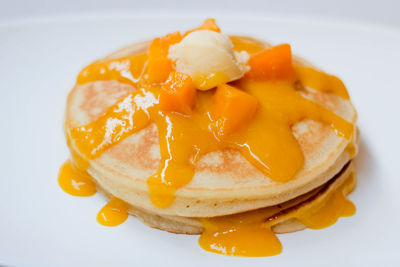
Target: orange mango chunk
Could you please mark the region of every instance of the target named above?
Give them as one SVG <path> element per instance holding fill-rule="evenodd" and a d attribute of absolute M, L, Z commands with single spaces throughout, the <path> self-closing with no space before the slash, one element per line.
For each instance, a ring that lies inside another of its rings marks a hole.
<path fill-rule="evenodd" d="M 168 57 L 168 52 L 170 45 L 180 42 L 182 38 L 181 34 L 179 32 L 175 32 L 159 38 L 155 38 L 152 42 L 149 48 L 148 53 L 148 63 L 147 67 L 148 81 L 151 83 L 162 83 L 167 79 L 170 72 L 173 71 L 173 67 L 172 63 Z"/>
<path fill-rule="evenodd" d="M 258 101 L 255 97 L 241 90 L 226 84 L 218 85 L 213 101 L 212 118 L 215 122 L 212 126 L 215 135 L 220 138 L 223 138 L 233 133 L 249 122 L 253 117 L 257 111 Z"/>
<path fill-rule="evenodd" d="M 185 36 L 195 31 L 200 30 L 208 30 L 217 32 L 221 32 L 221 31 L 219 27 L 216 23 L 215 19 L 211 18 L 207 18 L 203 23 L 203 24 L 196 28 L 186 32 L 184 35 Z"/>
<path fill-rule="evenodd" d="M 182 114 L 190 114 L 195 103 L 196 97 L 196 89 L 194 85 L 190 76 L 186 74 L 178 72 L 171 72 L 169 76 L 167 81 L 163 84 L 160 91 L 159 104 L 161 109 L 165 111 L 173 111 L 178 112 Z"/>
<path fill-rule="evenodd" d="M 289 44 L 281 44 L 264 50 L 251 56 L 251 57 L 248 63 L 251 69 L 246 73 L 245 77 L 250 79 L 261 80 L 273 80 L 290 79 L 294 79 L 295 73 L 292 64 L 292 57 L 291 48 Z"/>

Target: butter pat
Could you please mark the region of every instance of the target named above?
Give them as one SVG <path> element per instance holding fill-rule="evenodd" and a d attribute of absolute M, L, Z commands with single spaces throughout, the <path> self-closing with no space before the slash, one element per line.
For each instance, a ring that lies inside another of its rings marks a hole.
<path fill-rule="evenodd" d="M 248 53 L 244 51 L 239 53 L 233 50 L 233 45 L 228 36 L 213 31 L 205 30 L 199 30 L 189 34 L 178 43 L 170 47 L 168 57 L 176 64 L 176 71 L 190 75 L 196 87 L 200 90 L 208 90 L 221 84 L 236 80 L 241 78 L 249 68 L 246 64 L 249 59 Z"/>

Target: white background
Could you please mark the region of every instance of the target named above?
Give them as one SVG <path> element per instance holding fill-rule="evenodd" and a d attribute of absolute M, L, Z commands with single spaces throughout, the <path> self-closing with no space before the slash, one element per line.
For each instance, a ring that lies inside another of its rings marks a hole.
<path fill-rule="evenodd" d="M 0 21 L 46 15 L 57 15 L 69 13 L 82 13 L 95 12 L 108 13 L 120 11 L 137 11 L 141 9 L 164 9 L 166 14 L 168 9 L 198 10 L 207 11 L 216 10 L 228 13 L 240 10 L 247 13 L 255 13 L 268 15 L 287 14 L 299 16 L 326 17 L 332 17 L 361 20 L 379 23 L 389 24 L 400 27 L 400 1 L 398 0 L 290 0 L 200 0 L 193 1 L 189 0 L 74 0 L 0 0 Z"/>
<path fill-rule="evenodd" d="M 259 266 L 400 266 L 400 233 L 398 224 L 400 220 L 399 144 L 400 128 L 398 124 L 400 94 L 398 76 L 400 37 L 398 30 L 400 26 L 400 1 L 335 0 L 259 1 L 244 0 L 240 2 L 200 0 L 196 2 L 169 0 L 161 2 L 143 0 L 139 4 L 133 1 L 45 0 L 8 1 L 0 0 L 0 243 L 0 264 L 47 266 L 107 265 L 134 266 L 154 265 L 175 266 L 248 266 L 253 264 Z M 216 16 L 221 27 L 229 33 L 244 33 L 276 42 L 292 43 L 296 52 L 327 71 L 339 74 L 348 87 L 359 114 L 358 125 L 361 131 L 361 148 L 358 160 L 358 187 L 350 197 L 357 205 L 357 214 L 321 231 L 307 230 L 280 237 L 285 251 L 277 257 L 252 259 L 225 257 L 200 250 L 196 236 L 174 235 L 147 227 L 132 217 L 119 227 L 105 228 L 95 222 L 97 211 L 106 203 L 98 194 L 90 198 L 74 198 L 62 192 L 56 181 L 58 168 L 68 155 L 62 131 L 62 116 L 65 104 L 65 97 L 80 69 L 91 61 L 127 44 L 150 38 L 155 35 L 198 24 L 204 16 L 211 16 L 218 11 L 234 15 L 230 17 Z M 154 18 L 140 18 L 138 9 L 150 9 L 154 7 L 159 11 Z M 172 11 L 173 6 L 193 10 L 182 18 L 167 10 L 158 10 L 164 7 Z M 25 23 L 5 23 L 9 20 L 26 20 L 41 16 L 57 18 Z M 66 14 L 100 13 L 108 16 L 88 19 L 83 15 L 72 18 Z M 111 16 L 122 11 L 133 16 Z M 303 17 L 317 20 L 296 20 L 291 17 Z M 350 23 L 349 20 L 368 21 L 368 23 Z M 203 14 L 196 17 L 193 12 L 201 9 Z M 263 14 L 258 19 L 247 14 Z"/>

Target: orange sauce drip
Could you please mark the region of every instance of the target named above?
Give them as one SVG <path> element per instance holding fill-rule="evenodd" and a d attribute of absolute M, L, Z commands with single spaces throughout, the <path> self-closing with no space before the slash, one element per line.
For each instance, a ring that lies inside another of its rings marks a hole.
<path fill-rule="evenodd" d="M 60 168 L 59 172 L 58 181 L 61 188 L 67 193 L 74 196 L 90 196 L 94 195 L 97 191 L 96 186 L 91 176 L 85 171 L 81 169 L 77 166 L 73 160 L 67 160 Z M 128 217 L 128 205 L 123 201 L 113 196 L 108 203 L 100 210 L 97 216 L 97 221 L 101 224 L 105 226 L 115 226 L 119 225 L 125 221 Z"/>
<path fill-rule="evenodd" d="M 355 182 L 355 177 L 353 172 L 348 178 L 346 182 L 337 190 L 336 190 L 331 194 L 327 197 L 329 198 L 324 201 L 318 202 L 311 207 L 305 208 L 298 213 L 296 217 L 299 221 L 311 229 L 322 229 L 332 225 L 337 221 L 339 217 L 348 217 L 354 215 L 356 211 L 356 206 L 345 196 L 354 188 Z"/>
<path fill-rule="evenodd" d="M 293 179 L 299 169 L 303 166 L 304 156 L 298 143 L 292 133 L 291 126 L 300 121 L 307 118 L 330 125 L 337 135 L 350 139 L 353 132 L 353 125 L 325 108 L 301 96 L 297 90 L 295 84 L 290 81 L 270 82 L 272 81 L 258 82 L 245 80 L 237 81 L 234 85 L 257 97 L 260 104 L 257 114 L 247 126 L 228 137 L 221 140 L 214 136 L 210 126 L 214 123 L 211 118 L 210 113 L 212 102 L 213 91 L 198 92 L 198 97 L 196 107 L 190 115 L 183 115 L 178 113 L 161 111 L 158 106 L 159 85 L 145 85 L 145 80 L 136 81 L 142 85 L 140 90 L 129 94 L 121 101 L 110 107 L 105 114 L 87 125 L 69 129 L 69 134 L 75 147 L 84 158 L 91 159 L 98 157 L 109 147 L 117 143 L 133 133 L 142 129 L 150 123 L 155 123 L 158 129 L 161 155 L 161 163 L 158 171 L 148 179 L 148 186 L 151 200 L 156 207 L 165 208 L 173 202 L 175 192 L 190 182 L 194 174 L 194 163 L 203 155 L 212 151 L 229 148 L 238 150 L 252 163 L 273 180 L 283 182 Z M 78 78 L 78 82 L 100 80 L 104 78 L 115 80 L 125 83 L 131 83 L 131 78 L 128 82 L 123 70 L 118 74 L 117 68 L 96 66 L 113 66 L 116 61 L 120 65 L 121 59 L 114 59 L 86 67 Z M 330 92 L 341 92 L 335 87 L 343 84 L 333 83 L 312 83 L 313 89 Z M 301 81 L 315 81 L 315 75 L 331 77 L 323 73 L 310 71 L 302 74 Z M 144 66 L 141 56 L 138 65 Z M 237 39 L 235 47 L 240 47 Z M 242 47 L 251 47 L 243 43 Z M 132 60 L 129 66 L 135 65 Z M 106 71 L 112 72 L 109 76 Z"/>
<path fill-rule="evenodd" d="M 282 250 L 282 246 L 278 238 L 273 232 L 273 225 L 280 222 L 278 217 L 271 216 L 286 207 L 281 207 L 275 206 L 244 213 L 207 219 L 202 220 L 204 230 L 199 239 L 200 246 L 207 251 L 226 255 L 251 257 L 266 256 L 270 256 L 280 254 Z M 283 221 L 287 219 L 295 218 L 308 227 L 312 229 L 321 229 L 329 226 L 335 223 L 339 217 L 352 216 L 355 212 L 355 207 L 353 203 L 346 198 L 346 194 L 350 192 L 354 186 L 355 180 L 354 174 L 351 174 L 342 185 L 323 196 L 316 199 L 310 203 L 284 216 Z"/>
<path fill-rule="evenodd" d="M 276 235 L 274 234 L 269 225 L 265 225 L 264 223 L 270 212 L 262 209 L 251 212 L 207 219 L 203 219 L 202 222 L 204 230 L 199 239 L 199 244 L 204 250 L 224 255 L 254 257 L 271 256 L 280 254 L 282 250 L 282 246 Z"/>
<path fill-rule="evenodd" d="M 356 155 L 358 150 L 357 146 L 352 143 L 350 143 L 346 148 L 347 151 L 350 157 L 352 158 Z"/>
<path fill-rule="evenodd" d="M 103 151 L 122 140 L 133 133 L 146 127 L 150 121 L 148 110 L 155 100 L 154 95 L 141 91 L 137 91 L 130 94 L 121 101 L 109 108 L 104 115 L 100 117 L 96 120 L 86 125 L 70 129 L 71 138 L 76 142 L 74 144 L 79 152 L 88 159 L 99 157 Z"/>
<path fill-rule="evenodd" d="M 78 84 L 82 84 L 95 81 L 104 80 L 117 80 L 123 83 L 134 85 L 138 83 L 143 73 L 147 60 L 147 54 L 142 54 L 134 56 L 129 56 L 111 60 L 105 61 L 97 61 L 86 67 L 82 70 L 78 76 L 77 81 Z M 97 75 L 93 75 L 94 72 Z"/>
<path fill-rule="evenodd" d="M 343 82 L 336 76 L 327 74 L 323 72 L 310 67 L 299 65 L 294 65 L 295 70 L 297 75 L 301 81 L 303 86 L 312 88 L 316 90 L 324 92 L 331 93 L 348 100 L 349 96 L 348 92 Z"/>
<path fill-rule="evenodd" d="M 70 152 L 71 160 L 73 163 L 79 170 L 84 171 L 85 171 L 85 173 L 89 166 L 89 160 L 88 160 L 85 158 L 71 146 L 71 141 L 68 135 L 67 136 L 66 140 L 68 148 Z M 67 125 L 65 125 L 65 131 L 67 131 Z"/>
<path fill-rule="evenodd" d="M 205 232 L 200 236 L 199 243 L 202 248 L 208 251 L 220 254 L 234 256 L 258 257 L 273 256 L 282 253 L 282 246 L 280 241 L 271 229 L 259 223 L 245 225 L 209 226 L 204 222 Z"/>
<path fill-rule="evenodd" d="M 97 220 L 101 225 L 108 226 L 116 226 L 122 224 L 128 217 L 128 205 L 123 201 L 115 197 L 112 197 L 108 203 L 100 210 L 97 216 Z"/>
<path fill-rule="evenodd" d="M 71 162 L 71 160 L 67 160 L 60 168 L 58 178 L 58 182 L 61 188 L 67 193 L 74 196 L 93 196 L 96 192 L 96 188 L 95 184 L 92 179 L 86 171 L 82 171 Z"/>
<path fill-rule="evenodd" d="M 357 155 L 358 151 L 358 147 L 356 138 L 358 137 L 354 136 L 352 137 L 352 141 L 347 145 L 346 150 L 348 153 L 350 158 L 354 158 Z"/>

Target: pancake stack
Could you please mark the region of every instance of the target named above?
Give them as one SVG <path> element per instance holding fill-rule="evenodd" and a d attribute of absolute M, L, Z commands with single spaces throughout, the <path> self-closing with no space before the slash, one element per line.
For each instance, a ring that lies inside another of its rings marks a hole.
<path fill-rule="evenodd" d="M 194 173 L 192 179 L 174 192 L 174 199 L 170 204 L 162 207 L 156 206 L 151 198 L 147 180 L 157 172 L 161 165 L 160 132 L 155 123 L 151 122 L 141 130 L 131 133 L 103 151 L 100 155 L 89 159 L 82 154 L 71 133 L 71 129 L 87 125 L 103 116 L 111 106 L 122 100 L 129 94 L 142 89 L 137 84 L 114 79 L 101 79 L 87 82 L 78 82 L 68 96 L 65 120 L 67 138 L 76 162 L 85 162 L 87 172 L 93 179 L 99 191 L 108 198 L 115 197 L 126 203 L 130 213 L 152 227 L 179 234 L 203 234 L 199 243 L 204 247 L 218 227 L 236 227 L 244 223 L 265 225 L 275 233 L 286 233 L 300 230 L 307 227 L 318 229 L 334 223 L 341 216 L 348 216 L 354 213 L 354 206 L 344 197 L 355 187 L 354 168 L 352 161 L 356 154 L 357 142 L 357 134 L 355 126 L 350 138 L 346 138 L 335 132 L 329 124 L 316 121 L 306 117 L 290 126 L 304 156 L 304 163 L 292 179 L 281 181 L 273 179 L 246 158 L 237 149 L 228 148 L 212 151 L 200 156 L 194 163 Z M 356 121 L 356 112 L 350 101 L 333 93 L 316 90 L 300 83 L 296 83 L 301 96 L 331 111 L 353 125 Z M 151 42 L 141 42 L 127 47 L 97 61 L 99 63 L 146 54 Z M 253 48 L 267 49 L 270 45 L 247 37 L 230 37 L 236 47 L 239 42 Z M 304 60 L 294 56 L 293 62 L 303 66 L 312 67 Z M 213 252 L 228 254 L 235 253 L 222 252 L 217 250 Z"/>

